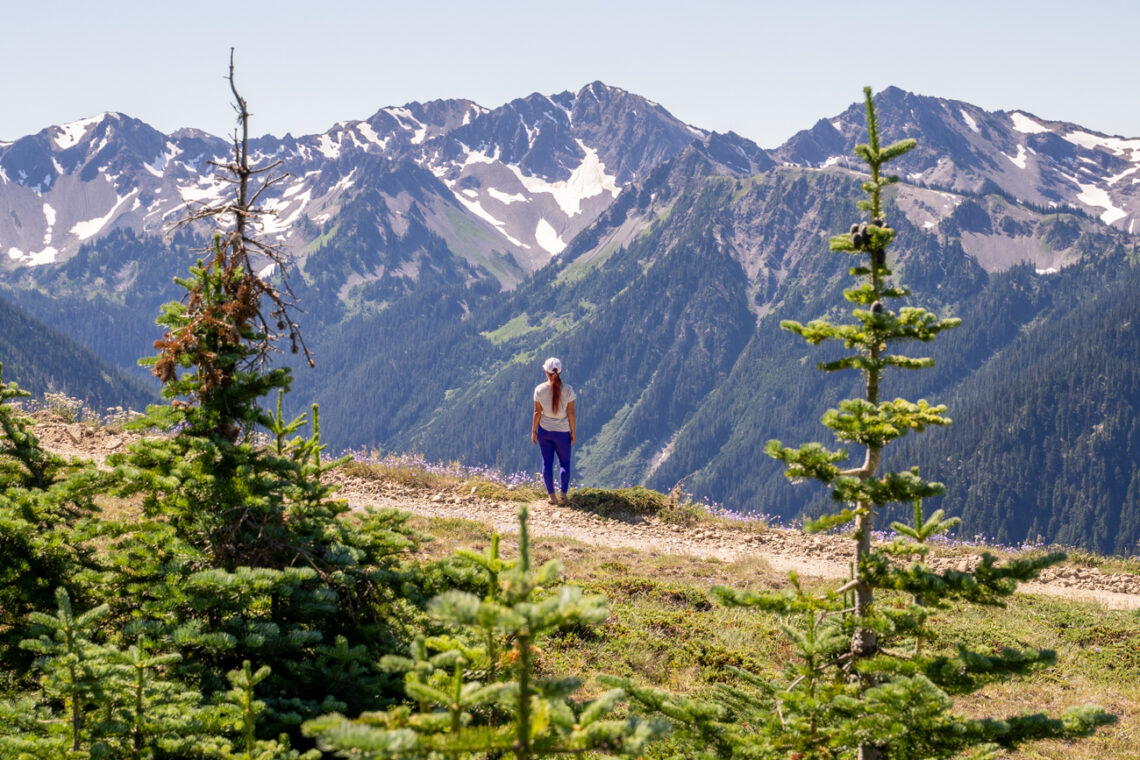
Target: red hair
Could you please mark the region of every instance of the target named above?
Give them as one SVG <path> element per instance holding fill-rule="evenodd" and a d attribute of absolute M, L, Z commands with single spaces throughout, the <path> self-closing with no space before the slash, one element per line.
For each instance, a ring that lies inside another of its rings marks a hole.
<path fill-rule="evenodd" d="M 550 383 L 551 389 L 552 409 L 555 414 L 559 411 L 561 396 L 561 388 L 562 384 L 560 378 L 559 372 L 556 370 L 550 373 L 551 377 Z"/>

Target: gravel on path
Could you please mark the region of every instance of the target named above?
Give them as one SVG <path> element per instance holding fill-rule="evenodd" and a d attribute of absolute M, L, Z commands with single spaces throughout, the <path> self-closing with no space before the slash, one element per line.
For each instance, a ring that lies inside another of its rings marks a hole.
<path fill-rule="evenodd" d="M 585 544 L 609 548 L 630 548 L 653 554 L 677 555 L 730 562 L 759 555 L 777 573 L 795 572 L 806 577 L 843 578 L 850 576 L 850 541 L 842 536 L 816 535 L 785 529 L 772 529 L 756 532 L 709 527 L 685 528 L 650 517 L 634 522 L 609 519 L 568 507 L 550 505 L 544 501 L 530 502 L 528 525 L 535 536 L 571 538 Z M 517 532 L 517 516 L 520 503 L 490 500 L 452 491 L 432 493 L 385 482 L 352 477 L 337 477 L 341 490 L 338 495 L 357 508 L 372 506 L 394 508 L 424 516 L 455 517 L 477 521 L 502 534 Z M 1109 609 L 1140 610 L 1140 576 L 1126 573 L 1106 574 L 1095 568 L 1061 566 L 1044 569 L 1036 582 L 1019 584 L 1019 592 L 1098 603 Z M 929 563 L 937 569 L 969 570 L 978 560 L 977 556 L 933 557 Z"/>
<path fill-rule="evenodd" d="M 684 528 L 649 517 L 636 522 L 608 519 L 572 508 L 537 501 L 529 504 L 530 526 L 536 536 L 563 537 L 606 548 L 630 548 L 656 554 L 686 556 L 730 562 L 759 555 L 777 573 L 795 572 L 806 577 L 841 578 L 850 577 L 850 540 L 840 536 L 806 534 L 801 531 L 774 528 L 758 532 L 710 527 Z M 342 487 L 338 495 L 355 508 L 389 507 L 424 516 L 458 517 L 477 521 L 502 534 L 516 532 L 519 503 L 484 499 L 454 490 L 435 492 L 405 487 L 395 483 L 332 473 L 330 479 Z M 1063 565 L 1044 569 L 1036 581 L 1019 585 L 1018 592 L 1096 603 L 1109 609 L 1140 610 L 1140 575 L 1128 573 L 1106 573 L 1097 568 Z M 45 448 L 63 456 L 89 458 L 101 463 L 107 455 L 123 450 L 137 436 L 79 423 L 65 423 L 40 412 L 34 431 Z M 929 563 L 937 569 L 970 570 L 977 556 L 933 557 Z"/>

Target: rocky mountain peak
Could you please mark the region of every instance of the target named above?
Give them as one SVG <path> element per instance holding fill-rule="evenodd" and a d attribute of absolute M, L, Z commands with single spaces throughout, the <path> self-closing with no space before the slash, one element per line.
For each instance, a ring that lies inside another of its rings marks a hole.
<path fill-rule="evenodd" d="M 909 182 L 968 193 L 1000 192 L 1015 200 L 1046 208 L 1074 208 L 1129 232 L 1140 232 L 1135 221 L 1140 212 L 1140 141 L 1092 132 L 1072 123 L 1043 120 L 1024 110 L 990 112 L 966 102 L 915 94 L 890 86 L 875 96 L 885 129 L 880 140 L 885 144 L 907 137 L 919 137 L 918 147 L 898 161 L 897 169 Z M 865 113 L 862 104 L 854 104 L 838 116 L 817 122 L 812 128 L 796 134 L 774 153 L 782 163 L 813 167 L 857 167 L 851 153 L 856 144 L 865 140 Z"/>
<path fill-rule="evenodd" d="M 863 137 L 865 113 L 860 103 L 797 134 L 773 153 L 734 133 L 713 133 L 681 122 L 659 103 L 596 80 L 574 91 L 529 94 L 492 109 L 461 98 L 383 107 L 364 120 L 338 122 L 323 134 L 257 138 L 251 141 L 254 162 L 279 161 L 288 178 L 267 192 L 263 235 L 296 252 L 303 267 L 316 259 L 345 204 L 358 195 L 373 193 L 360 224 L 379 214 L 369 240 L 409 235 L 413 216 L 469 266 L 509 287 L 560 254 L 574 237 L 600 217 L 622 190 L 689 149 L 701 154 L 718 173 L 748 177 L 780 164 L 831 170 L 856 169 L 851 150 Z M 166 135 L 125 114 L 105 113 L 0 145 L 0 194 L 10 211 L 0 225 L 0 266 L 17 267 L 67 259 L 83 244 L 120 227 L 156 234 L 188 202 L 212 202 L 228 189 L 209 162 L 228 160 L 230 141 L 188 128 Z M 1048 121 L 1024 111 L 989 112 L 968 103 L 919 95 L 891 86 L 877 95 L 886 128 L 884 142 L 918 134 L 920 146 L 897 165 L 910 184 L 970 194 L 996 193 L 1043 208 L 1075 208 L 1131 232 L 1140 202 L 1140 141 L 1102 135 L 1069 123 Z M 342 273 L 347 287 L 398 271 L 414 279 L 422 269 L 408 264 L 365 265 L 358 262 Z M 937 213 L 919 223 L 938 224 Z"/>

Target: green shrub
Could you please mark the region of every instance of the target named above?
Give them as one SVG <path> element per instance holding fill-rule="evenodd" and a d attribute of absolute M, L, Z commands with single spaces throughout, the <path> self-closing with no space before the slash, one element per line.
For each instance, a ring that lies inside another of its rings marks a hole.
<path fill-rule="evenodd" d="M 465 482 L 460 489 L 468 491 L 474 495 L 482 498 L 500 501 L 529 502 L 546 498 L 545 492 L 537 486 L 518 486 L 510 487 L 503 484 L 481 479 L 476 479 Z"/>
<path fill-rule="evenodd" d="M 614 489 L 585 488 L 573 491 L 568 498 L 568 503 L 573 507 L 607 517 L 658 516 L 668 507 L 668 499 L 664 494 L 639 486 Z"/>

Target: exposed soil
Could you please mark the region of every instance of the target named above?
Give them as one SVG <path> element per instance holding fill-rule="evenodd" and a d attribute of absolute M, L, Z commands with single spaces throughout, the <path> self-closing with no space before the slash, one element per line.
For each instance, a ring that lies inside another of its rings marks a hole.
<path fill-rule="evenodd" d="M 609 519 L 568 507 L 550 505 L 545 501 L 530 502 L 528 524 L 534 535 L 574 538 L 583 543 L 612 548 L 634 548 L 656 556 L 661 554 L 713 558 L 728 562 L 759 555 L 775 572 L 796 572 L 803 576 L 838 578 L 849 576 L 851 540 L 838 536 L 806 534 L 797 530 L 769 529 L 757 533 L 727 528 L 689 528 L 668 524 L 651 517 L 627 520 Z M 422 515 L 456 517 L 482 522 L 502 534 L 517 531 L 518 502 L 491 501 L 457 491 L 436 493 L 403 487 L 397 484 L 359 478 L 338 478 L 342 488 L 339 495 L 355 506 L 391 507 Z M 1140 609 L 1140 576 L 1128 573 L 1106 574 L 1097 569 L 1064 565 L 1043 570 L 1037 582 L 1020 584 L 1018 591 L 1100 603 L 1111 609 Z M 977 556 L 933 556 L 927 563 L 936 568 L 968 570 L 980 560 Z"/>
<path fill-rule="evenodd" d="M 654 555 L 675 555 L 730 561 L 759 556 L 776 572 L 796 572 L 803 576 L 838 578 L 849 576 L 851 541 L 839 536 L 805 534 L 797 530 L 769 529 L 758 532 L 714 527 L 685 528 L 652 518 L 609 519 L 568 507 L 538 501 L 529 504 L 529 525 L 534 535 L 571 538 L 589 545 L 613 548 L 633 548 Z M 516 531 L 519 502 L 484 499 L 458 489 L 436 492 L 412 488 L 382 480 L 337 476 L 341 496 L 355 508 L 390 507 L 420 515 L 454 517 L 475 520 L 503 534 Z M 1036 582 L 1021 584 L 1018 592 L 1054 596 L 1100 604 L 1111 609 L 1140 609 L 1140 575 L 1128 573 L 1107 573 L 1095 568 L 1068 564 L 1045 569 Z M 100 462 L 108 455 L 123 449 L 133 437 L 110 429 L 61 422 L 41 412 L 34 431 L 46 448 L 64 456 L 90 458 Z M 968 570 L 979 560 L 974 555 L 932 556 L 928 561 L 934 568 Z"/>

